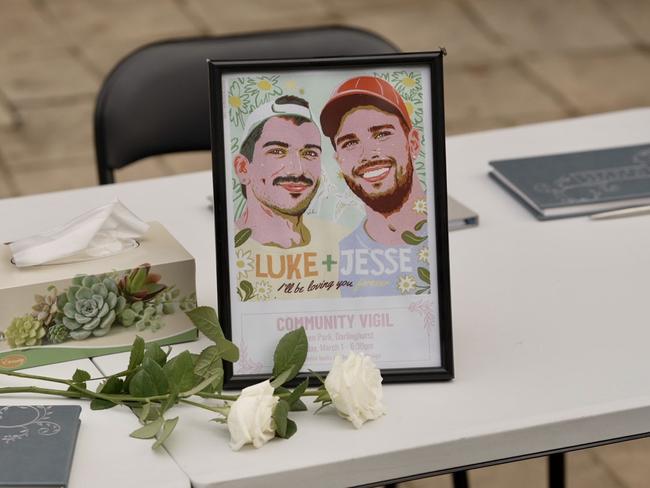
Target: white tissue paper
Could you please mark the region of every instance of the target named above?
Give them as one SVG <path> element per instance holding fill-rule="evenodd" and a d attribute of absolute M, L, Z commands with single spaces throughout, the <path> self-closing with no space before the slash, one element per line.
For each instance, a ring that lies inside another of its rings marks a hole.
<path fill-rule="evenodd" d="M 116 199 L 110 203 L 86 212 L 67 223 L 45 232 L 9 243 L 12 252 L 14 265 L 21 267 L 78 261 L 114 255 L 138 246 L 136 239 L 148 231 L 149 225 L 141 220 Z"/>

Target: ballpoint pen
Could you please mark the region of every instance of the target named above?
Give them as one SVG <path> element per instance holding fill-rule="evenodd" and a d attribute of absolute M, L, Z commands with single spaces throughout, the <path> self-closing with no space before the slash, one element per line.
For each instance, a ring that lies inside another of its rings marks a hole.
<path fill-rule="evenodd" d="M 609 211 L 594 214 L 590 215 L 590 220 L 601 220 L 619 218 L 627 217 L 631 216 L 650 215 L 650 205 L 632 207 Z"/>

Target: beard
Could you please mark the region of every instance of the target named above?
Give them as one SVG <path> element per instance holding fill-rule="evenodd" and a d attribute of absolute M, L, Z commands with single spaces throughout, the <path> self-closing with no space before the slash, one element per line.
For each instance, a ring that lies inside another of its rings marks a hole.
<path fill-rule="evenodd" d="M 398 166 L 393 158 L 388 158 L 396 169 L 394 181 L 394 186 L 386 191 L 370 194 L 358 183 L 353 178 L 343 174 L 344 178 L 347 184 L 354 194 L 358 197 L 369 207 L 375 211 L 386 216 L 390 215 L 401 209 L 408 198 L 411 191 L 414 173 L 412 160 L 409 154 L 408 163 L 404 169 Z"/>

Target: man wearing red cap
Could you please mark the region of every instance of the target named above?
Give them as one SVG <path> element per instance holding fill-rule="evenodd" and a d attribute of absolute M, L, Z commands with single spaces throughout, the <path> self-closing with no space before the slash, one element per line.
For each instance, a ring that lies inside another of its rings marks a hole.
<path fill-rule="evenodd" d="M 360 76 L 348 80 L 338 87 L 325 105 L 320 116 L 322 130 L 332 143 L 341 172 L 348 186 L 365 204 L 366 218 L 358 228 L 340 242 L 340 256 L 339 279 L 353 279 L 354 287 L 343 290 L 343 296 L 372 296 L 411 293 L 415 291 L 414 280 L 408 277 L 417 273 L 419 248 L 405 243 L 401 234 L 407 231 L 414 232 L 417 223 L 423 221 L 423 211 L 426 207 L 426 194 L 414 172 L 414 161 L 420 153 L 421 141 L 419 131 L 413 127 L 404 100 L 390 83 L 382 79 L 370 76 Z"/>

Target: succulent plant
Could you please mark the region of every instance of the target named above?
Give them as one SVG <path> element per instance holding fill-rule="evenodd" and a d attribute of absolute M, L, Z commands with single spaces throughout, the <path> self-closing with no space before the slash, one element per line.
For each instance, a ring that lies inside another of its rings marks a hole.
<path fill-rule="evenodd" d="M 59 344 L 64 342 L 68 340 L 70 334 L 70 330 L 61 322 L 57 322 L 47 329 L 47 339 L 49 343 L 55 344 Z"/>
<path fill-rule="evenodd" d="M 186 312 L 195 309 L 197 306 L 196 293 L 192 291 L 192 293 L 184 297 L 179 300 L 179 306 L 182 311 Z"/>
<path fill-rule="evenodd" d="M 126 327 L 136 326 L 139 331 L 149 328 L 155 332 L 164 326 L 164 322 L 162 318 L 163 312 L 163 303 L 156 304 L 151 302 L 147 303 L 141 301 L 137 301 L 127 306 L 120 314 L 118 318 L 120 323 Z"/>
<path fill-rule="evenodd" d="M 127 300 L 130 303 L 138 301 L 146 301 L 150 300 L 167 288 L 166 285 L 158 283 L 161 279 L 160 275 L 150 272 L 151 265 L 147 263 L 131 270 L 129 274 L 120 279 L 118 286 L 121 293 Z"/>
<path fill-rule="evenodd" d="M 36 303 L 32 307 L 31 315 L 38 320 L 40 320 L 46 328 L 52 325 L 53 321 L 56 316 L 58 311 L 57 302 L 57 289 L 53 286 L 48 286 L 48 295 L 35 295 L 35 299 Z"/>
<path fill-rule="evenodd" d="M 158 304 L 162 305 L 162 313 L 167 315 L 175 313 L 176 309 L 176 302 L 180 294 L 180 290 L 173 286 L 167 288 L 162 292 L 157 295 L 152 301 L 154 304 L 158 305 Z"/>
<path fill-rule="evenodd" d="M 46 330 L 41 321 L 28 314 L 14 318 L 11 324 L 4 332 L 7 340 L 11 348 L 40 345 L 44 336 L 46 335 Z"/>
<path fill-rule="evenodd" d="M 73 278 L 73 284 L 66 291 L 58 297 L 57 304 L 60 311 L 60 320 L 70 331 L 70 338 L 77 340 L 83 340 L 91 335 L 102 336 L 108 333 L 117 316 L 124 308 L 126 304 L 126 299 L 120 295 L 117 286 L 113 280 L 104 276 L 82 275 Z"/>

